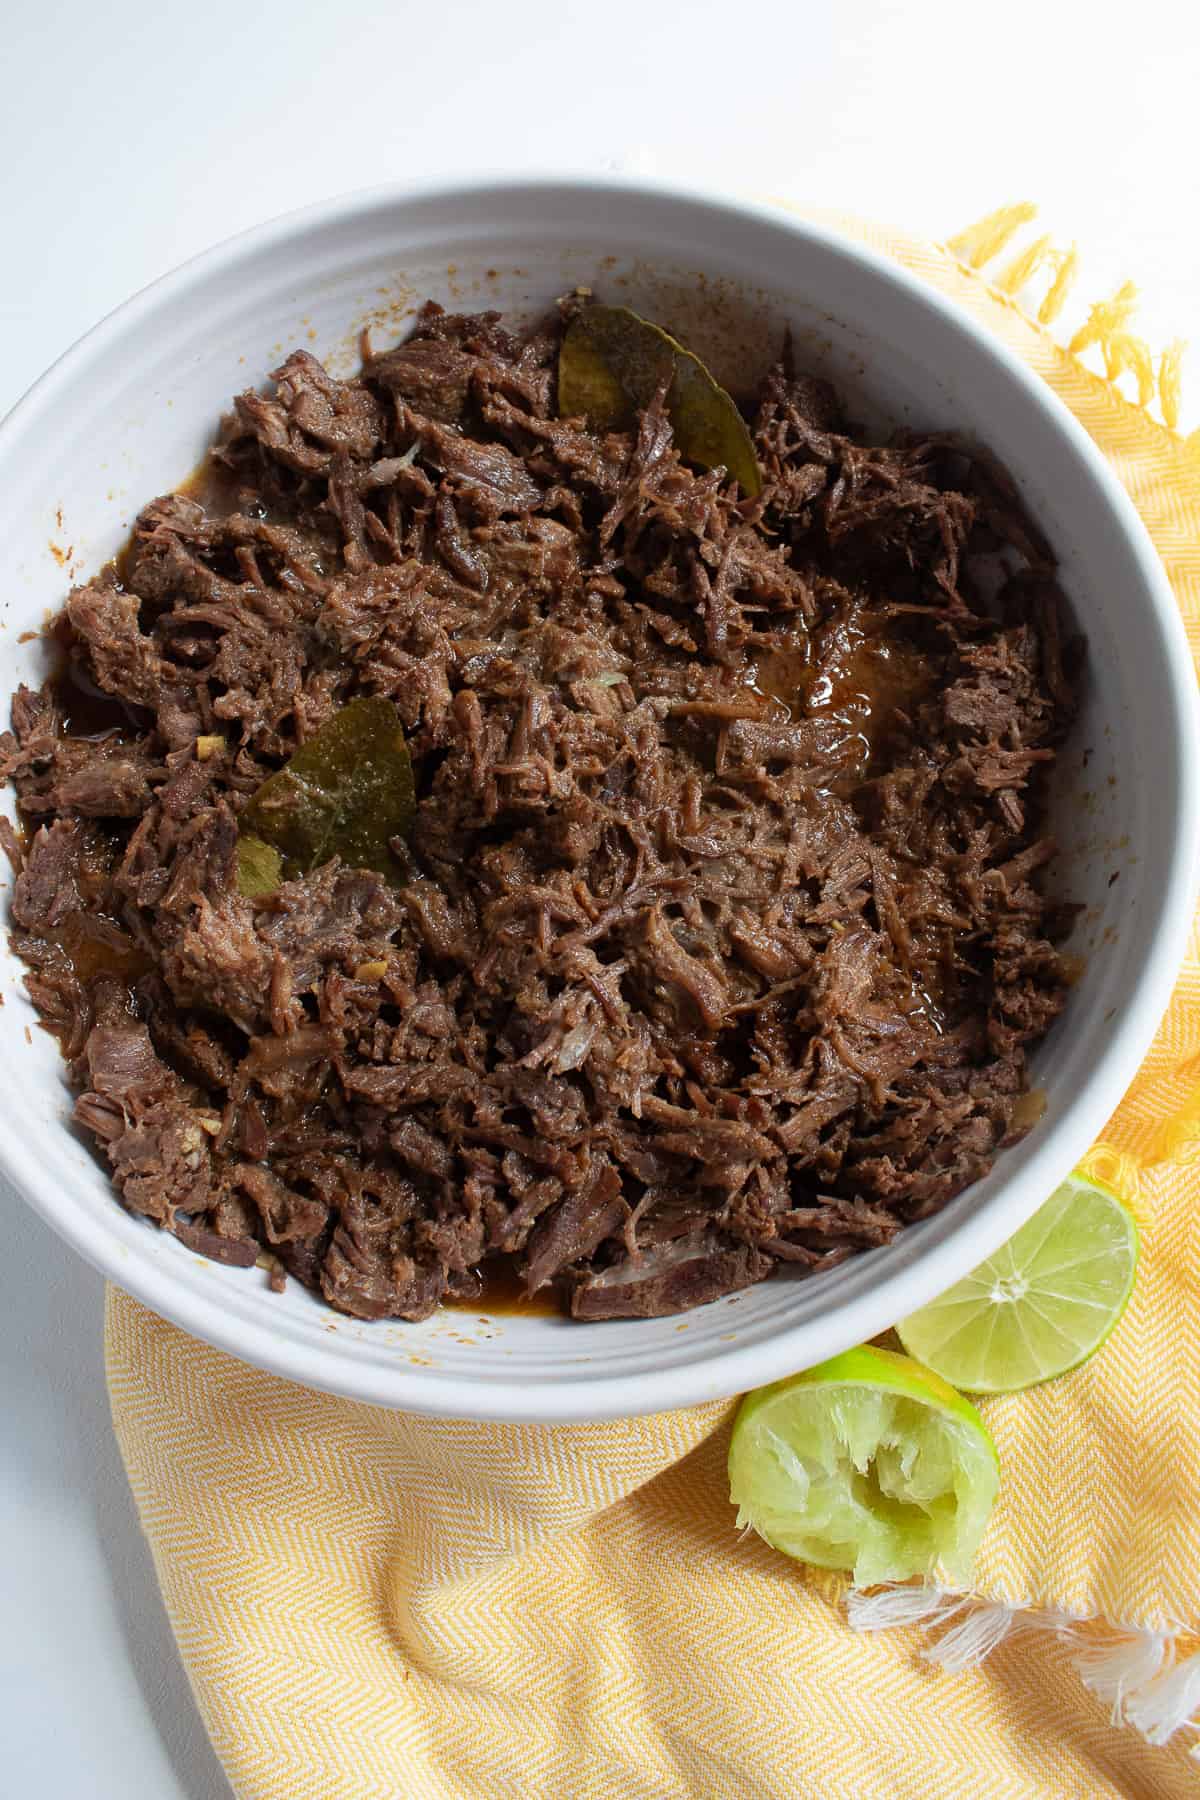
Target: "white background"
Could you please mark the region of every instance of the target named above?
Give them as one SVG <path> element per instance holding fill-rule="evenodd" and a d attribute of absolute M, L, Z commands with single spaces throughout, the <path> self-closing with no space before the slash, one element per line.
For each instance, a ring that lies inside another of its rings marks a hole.
<path fill-rule="evenodd" d="M 1130 274 L 1144 286 L 1144 328 L 1154 344 L 1193 330 L 1200 293 L 1200 218 L 1195 131 L 1200 54 L 1197 10 L 1145 0 L 1138 6 L 874 0 L 659 4 L 654 0 L 428 0 L 373 10 L 310 0 L 33 1 L 0 0 L 6 76 L 0 142 L 0 413 L 81 332 L 138 287 L 212 242 L 270 215 L 351 187 L 439 173 L 613 168 L 676 177 L 815 207 L 847 209 L 941 238 L 1002 201 L 1034 198 L 1060 241 L 1080 240 L 1083 286 L 1092 298 Z M 0 1787 L 47 1800 L 228 1800 L 228 1789 L 201 1730 L 169 1632 L 109 1426 L 101 1347 L 102 1284 L 8 1193 L 0 1191 L 0 1361 L 5 1393 L 0 1469 Z"/>

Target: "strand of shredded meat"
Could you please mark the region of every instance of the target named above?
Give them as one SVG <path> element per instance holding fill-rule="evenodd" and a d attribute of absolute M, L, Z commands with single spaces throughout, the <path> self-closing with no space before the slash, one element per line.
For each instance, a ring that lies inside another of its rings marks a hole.
<path fill-rule="evenodd" d="M 571 303 L 530 337 L 427 306 L 411 339 L 340 382 L 303 351 L 288 357 L 268 394 L 239 395 L 210 459 L 207 500 L 173 494 L 145 508 L 121 565 L 71 594 L 59 627 L 68 677 L 17 697 L 0 755 L 30 832 L 11 911 L 31 995 L 71 1063 L 79 1121 L 103 1148 L 124 1204 L 210 1256 L 248 1265 L 262 1256 L 360 1318 L 425 1317 L 443 1298 L 479 1295 L 491 1258 L 516 1258 L 531 1291 L 553 1284 L 579 1319 L 682 1310 L 783 1269 L 801 1275 L 888 1240 L 984 1173 L 1023 1115 L 1027 1054 L 1065 1003 L 1070 909 L 1043 896 L 1045 779 L 1072 715 L 1078 648 L 1063 636 L 1051 556 L 1001 468 L 943 436 L 869 447 L 847 430 L 829 387 L 780 367 L 767 376 L 751 422 L 764 485 L 757 500 L 680 462 L 660 395 L 631 434 L 596 435 L 555 415 L 556 349 Z M 237 815 L 257 786 L 347 701 L 364 694 L 391 698 L 408 733 L 419 799 L 401 886 L 334 862 L 256 902 L 236 889 Z M 81 730 L 85 699 L 108 723 Z"/>

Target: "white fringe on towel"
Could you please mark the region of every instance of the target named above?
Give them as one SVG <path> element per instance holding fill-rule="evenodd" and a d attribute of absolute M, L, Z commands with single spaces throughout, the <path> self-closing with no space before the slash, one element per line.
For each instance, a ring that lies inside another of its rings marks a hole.
<path fill-rule="evenodd" d="M 1177 1662 L 1174 1635 L 1149 1630 L 1115 1631 L 1110 1643 L 1085 1642 L 1076 1628 L 1082 1621 L 1052 1610 L 1025 1610 L 987 1602 L 931 1584 L 882 1588 L 868 1592 L 851 1589 L 846 1598 L 847 1621 L 855 1631 L 878 1631 L 915 1626 L 940 1634 L 921 1650 L 922 1658 L 954 1675 L 979 1666 L 1000 1643 L 1017 1631 L 1050 1631 L 1062 1640 L 1081 1645 L 1070 1660 L 1087 1688 L 1111 1707 L 1112 1723 L 1137 1728 L 1151 1745 L 1165 1745 L 1180 1728 L 1200 1729 L 1200 1651 Z M 1200 1758 L 1200 1744 L 1190 1754 Z"/>

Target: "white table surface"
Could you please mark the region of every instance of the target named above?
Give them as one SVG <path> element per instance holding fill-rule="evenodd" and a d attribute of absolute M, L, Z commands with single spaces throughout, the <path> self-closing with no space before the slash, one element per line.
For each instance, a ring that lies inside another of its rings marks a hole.
<path fill-rule="evenodd" d="M 1135 9 L 1009 0 L 1003 8 L 893 0 L 760 0 L 757 6 L 629 0 L 485 3 L 473 0 L 341 9 L 328 0 L 211 0 L 203 7 L 171 0 L 40 0 L 6 10 L 0 140 L 0 413 L 78 335 L 131 292 L 206 245 L 272 214 L 354 186 L 439 173 L 566 167 L 655 173 L 867 214 L 940 237 L 1007 199 L 1038 199 L 1048 229 L 1080 241 L 1090 296 L 1130 274 L 1145 288 L 1145 328 L 1156 343 L 1193 328 L 1200 294 L 1200 237 L 1194 128 L 1200 25 L 1195 9 L 1147 0 Z M 0 1472 L 0 1790 L 54 1800 L 228 1800 L 229 1790 L 201 1729 L 169 1631 L 109 1425 L 101 1346 L 102 1284 L 7 1192 L 1 1192 L 0 1363 L 6 1381 Z"/>

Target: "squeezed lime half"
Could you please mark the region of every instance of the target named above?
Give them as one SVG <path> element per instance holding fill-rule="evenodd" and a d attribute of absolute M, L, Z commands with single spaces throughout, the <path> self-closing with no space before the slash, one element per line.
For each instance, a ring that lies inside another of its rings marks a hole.
<path fill-rule="evenodd" d="M 858 1586 L 931 1575 L 939 1566 L 949 1580 L 964 1585 L 997 1493 L 1000 1472 L 995 1447 L 975 1408 L 935 1373 L 903 1355 L 863 1346 L 747 1396 L 737 1411 L 729 1454 L 730 1496 L 738 1508 L 738 1520 L 786 1555 L 823 1567 L 849 1570 Z"/>

